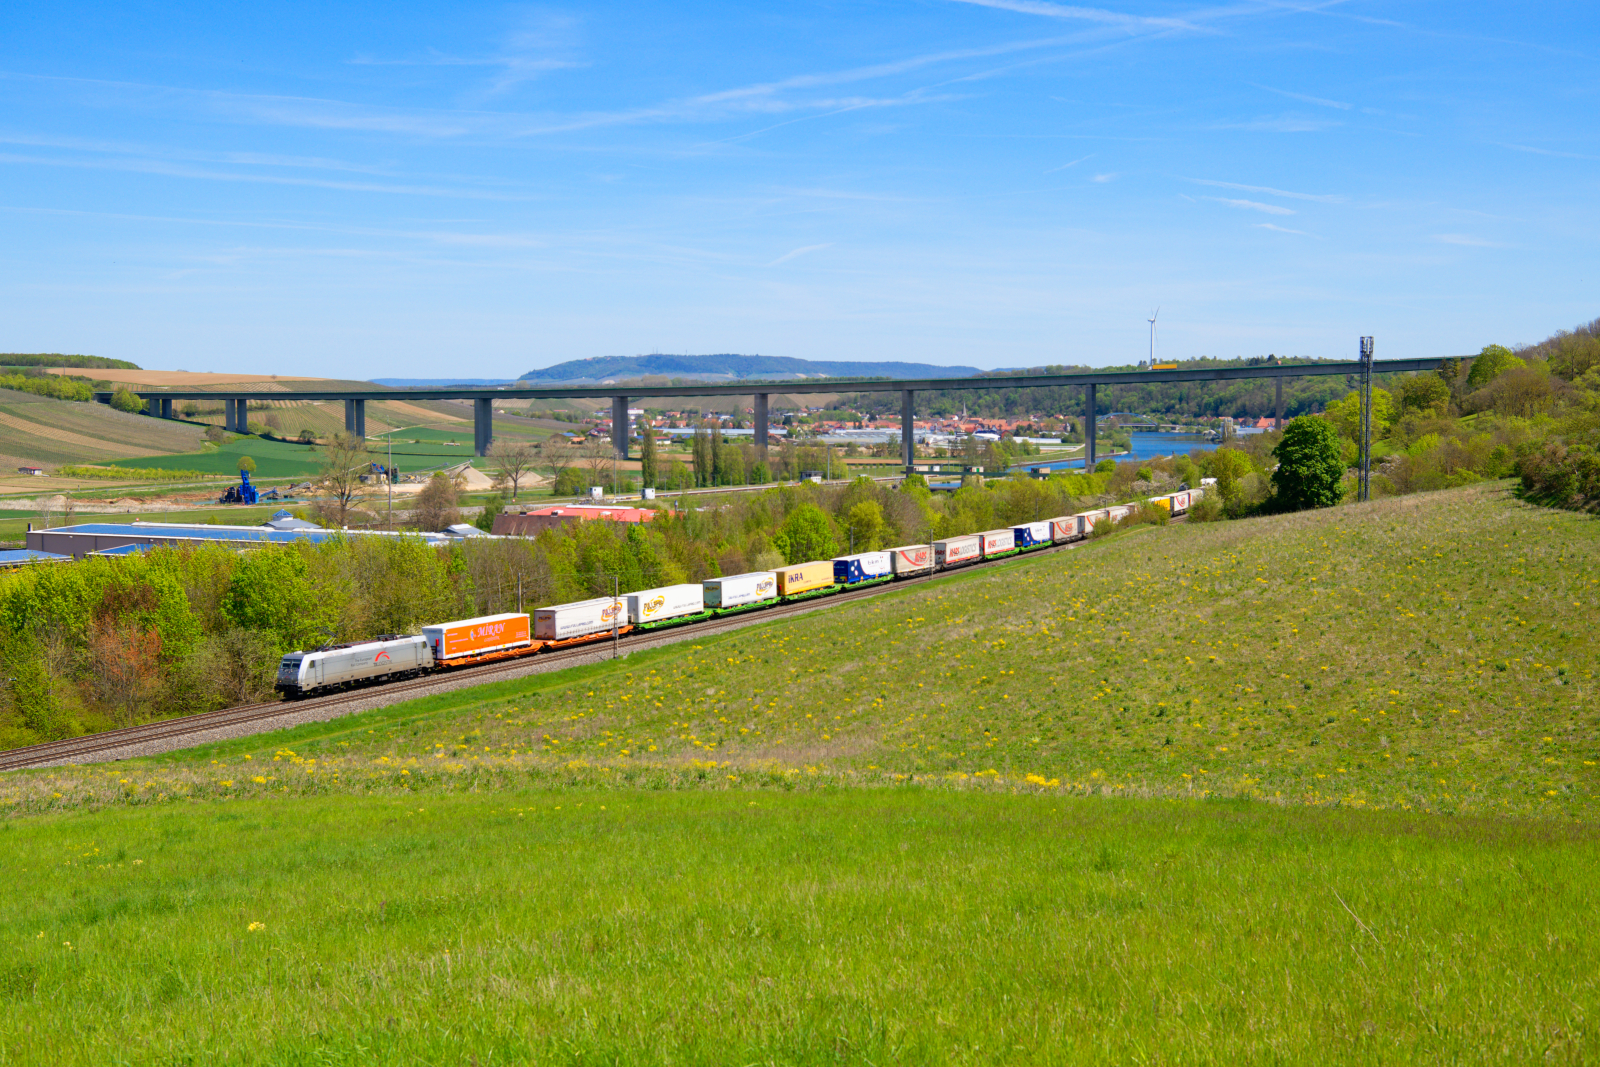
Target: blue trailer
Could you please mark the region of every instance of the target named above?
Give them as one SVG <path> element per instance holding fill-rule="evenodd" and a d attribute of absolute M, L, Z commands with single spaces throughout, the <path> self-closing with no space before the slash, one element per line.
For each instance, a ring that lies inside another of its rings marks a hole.
<path fill-rule="evenodd" d="M 892 579 L 891 559 L 890 552 L 876 551 L 833 558 L 835 584 L 853 586 Z"/>

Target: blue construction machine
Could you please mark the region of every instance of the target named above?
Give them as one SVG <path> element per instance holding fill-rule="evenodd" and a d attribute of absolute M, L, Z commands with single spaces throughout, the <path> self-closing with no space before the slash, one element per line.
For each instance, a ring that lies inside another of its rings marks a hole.
<path fill-rule="evenodd" d="M 259 496 L 257 488 L 251 483 L 248 471 L 240 470 L 241 484 L 229 487 L 219 499 L 219 504 L 255 504 L 259 502 Z"/>

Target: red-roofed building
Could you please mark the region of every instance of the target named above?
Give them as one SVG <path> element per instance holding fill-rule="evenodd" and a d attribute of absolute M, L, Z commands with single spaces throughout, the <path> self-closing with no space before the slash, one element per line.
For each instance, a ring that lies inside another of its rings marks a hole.
<path fill-rule="evenodd" d="M 615 505 L 570 504 L 547 507 L 520 514 L 503 513 L 496 516 L 492 533 L 496 535 L 532 536 L 544 530 L 553 529 L 569 523 L 597 520 L 624 523 L 645 523 L 653 521 L 656 516 L 655 510 Z"/>

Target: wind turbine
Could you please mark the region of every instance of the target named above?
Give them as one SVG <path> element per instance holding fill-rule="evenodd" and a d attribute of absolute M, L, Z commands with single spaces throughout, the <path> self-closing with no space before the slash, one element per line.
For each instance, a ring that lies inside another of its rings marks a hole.
<path fill-rule="evenodd" d="M 1151 317 L 1147 320 L 1150 325 L 1151 334 L 1150 347 L 1150 367 L 1154 369 L 1154 352 L 1156 328 L 1156 323 L 1159 312 L 1159 306 Z"/>

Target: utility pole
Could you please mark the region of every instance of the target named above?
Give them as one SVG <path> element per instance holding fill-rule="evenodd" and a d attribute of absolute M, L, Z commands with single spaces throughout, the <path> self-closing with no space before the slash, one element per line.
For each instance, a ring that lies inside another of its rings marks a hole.
<path fill-rule="evenodd" d="M 517 613 L 523 613 L 523 575 L 519 572 L 517 576 Z"/>
<path fill-rule="evenodd" d="M 1370 497 L 1371 434 L 1372 408 L 1372 365 L 1374 349 L 1372 336 L 1363 336 L 1360 340 L 1361 386 L 1361 426 L 1359 491 L 1358 496 L 1360 501 L 1368 501 Z"/>
<path fill-rule="evenodd" d="M 386 435 L 387 451 L 387 459 L 386 482 L 388 503 L 387 508 L 388 513 L 387 524 L 389 530 L 393 532 L 392 511 L 392 495 L 393 473 L 392 450 L 392 430 Z"/>

